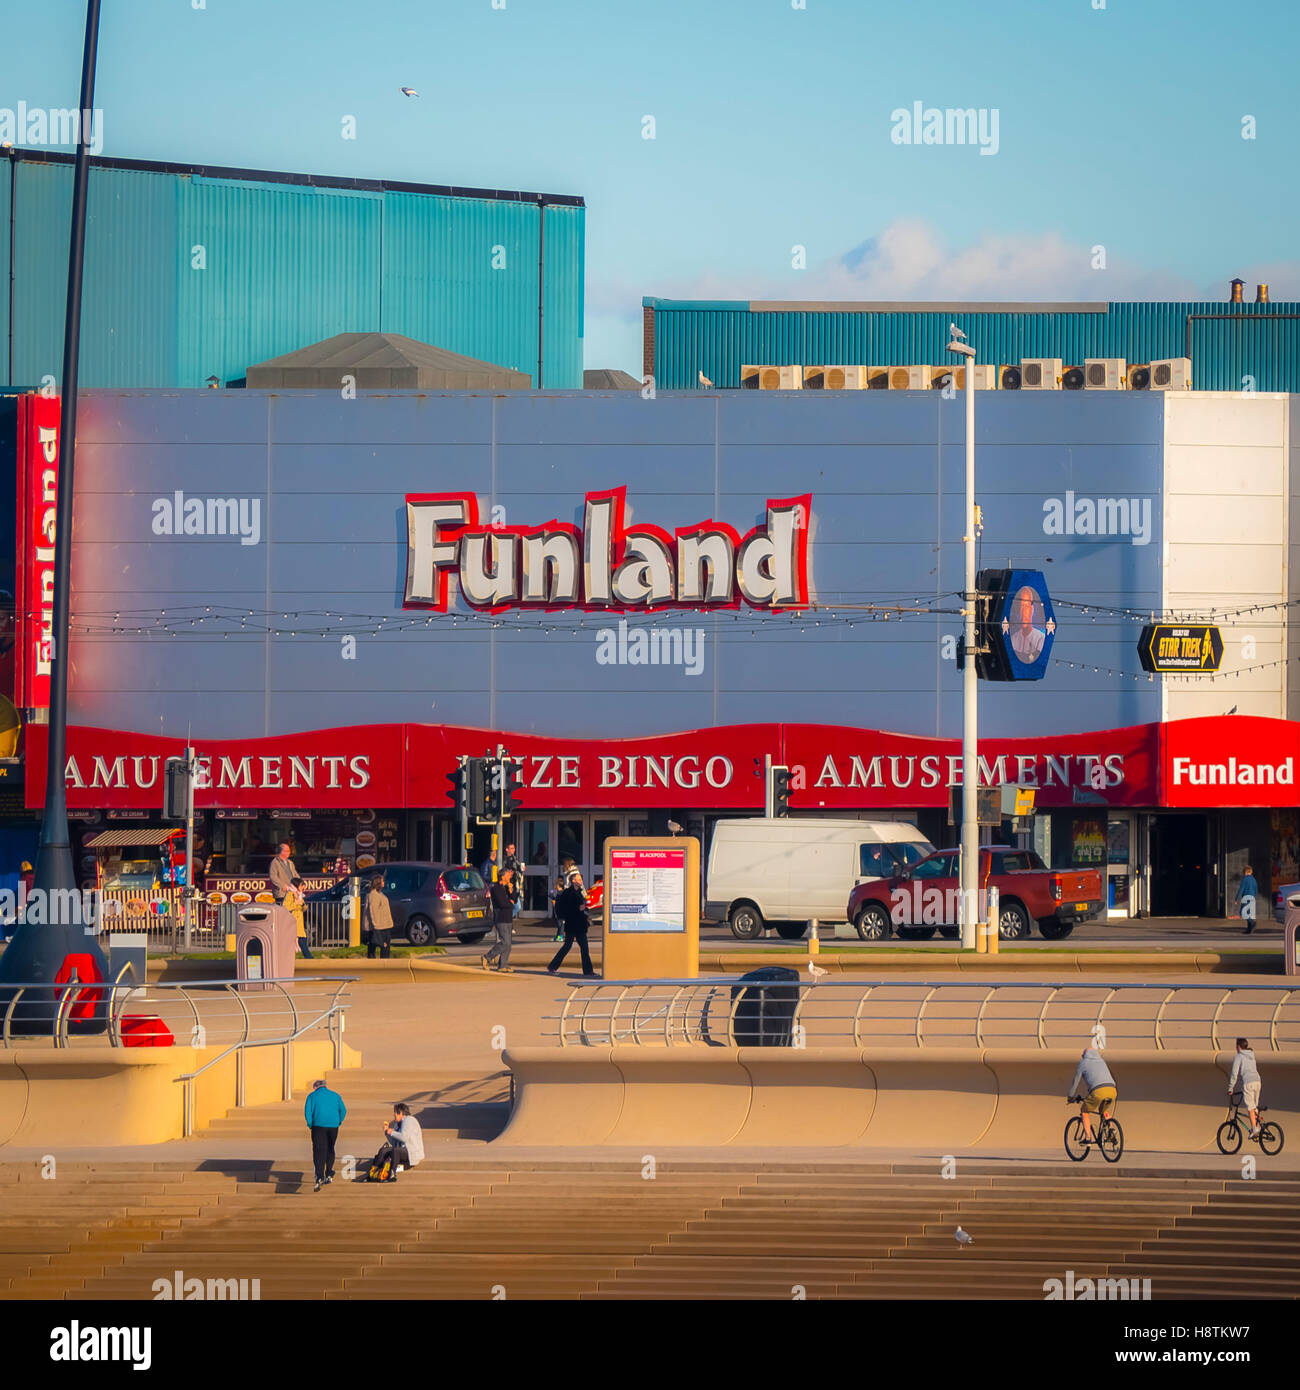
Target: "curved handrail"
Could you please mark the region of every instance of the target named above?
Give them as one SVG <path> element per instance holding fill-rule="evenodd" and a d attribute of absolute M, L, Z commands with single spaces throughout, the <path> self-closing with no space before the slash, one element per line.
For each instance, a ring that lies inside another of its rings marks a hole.
<path fill-rule="evenodd" d="M 1031 1011 L 1007 1010 L 1005 1022 L 1030 1021 L 1033 1032 L 1015 1034 L 1041 1049 L 1050 1046 L 1048 1024 L 1060 1008 L 1067 1031 L 1097 1029 L 1118 1004 L 1140 991 L 1142 1007 L 1120 1023 L 1126 1041 L 1145 1041 L 1157 1050 L 1167 1050 L 1170 1013 L 1181 1001 L 1212 998 L 1215 1006 L 1208 1024 L 1211 1045 L 1218 1049 L 1225 1016 L 1268 1007 L 1269 1046 L 1275 1051 L 1300 1043 L 1300 1037 L 1282 1036 L 1282 1026 L 1300 1002 L 1300 988 L 1270 983 L 1235 985 L 1129 981 L 945 980 L 834 980 L 765 982 L 781 988 L 796 984 L 796 998 L 788 1022 L 790 1029 L 806 1024 L 806 991 L 816 987 L 830 1007 L 818 1009 L 811 1027 L 822 1043 L 850 1038 L 856 1047 L 873 1038 L 898 1038 L 889 1025 L 910 1017 L 914 1046 L 934 1046 L 955 1037 L 950 1029 L 929 1037 L 925 1029 L 936 1001 L 948 994 L 963 1006 L 956 1015 L 974 1045 L 984 1047 L 997 1040 L 985 1032 L 991 1006 L 1028 989 L 1040 995 Z M 764 989 L 765 983 L 724 975 L 704 978 L 667 978 L 632 981 L 570 981 L 559 1017 L 561 1044 L 571 1043 L 575 1031 L 582 1043 L 629 1040 L 641 1045 L 676 1045 L 679 1032 L 683 1042 L 716 1045 L 721 1040 L 712 1026 L 712 1003 L 726 1000 L 726 1044 L 736 1046 L 735 1011 L 737 1000 L 748 988 Z M 874 1019 L 884 1027 L 873 1035 L 870 1005 L 890 989 L 911 991 L 900 1014 L 887 1010 Z M 620 1033 L 618 1023 L 635 995 L 630 1027 Z M 1197 1027 L 1207 1027 L 1205 1012 L 1197 1011 Z M 1077 1003 L 1085 1004 L 1086 1014 L 1077 1017 Z M 691 1022 L 698 1010 L 700 1026 L 694 1031 Z M 971 997 L 972 985 L 984 992 Z M 646 1026 L 662 1021 L 662 1030 Z"/>

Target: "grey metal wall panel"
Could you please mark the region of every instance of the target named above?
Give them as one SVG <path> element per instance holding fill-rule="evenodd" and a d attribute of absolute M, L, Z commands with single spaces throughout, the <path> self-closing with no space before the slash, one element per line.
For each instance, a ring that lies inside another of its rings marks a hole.
<path fill-rule="evenodd" d="M 722 399 L 662 393 L 654 402 L 556 394 L 335 397 L 202 392 L 177 395 L 90 393 L 83 408 L 91 463 L 79 471 L 73 610 L 231 607 L 285 632 L 260 640 L 167 638 L 148 617 L 150 633 L 123 643 L 74 636 L 74 719 L 143 730 L 192 718 L 207 738 L 390 720 L 426 720 L 613 737 L 711 724 L 771 720 L 868 724 L 921 734 L 958 733 L 960 676 L 940 645 L 960 628 L 954 611 L 875 623 L 857 609 L 808 616 L 669 612 L 630 622 L 705 632 L 703 670 L 598 663 L 599 632 L 618 628 L 619 615 L 576 613 L 433 614 L 402 610 L 406 491 L 471 491 L 503 505 L 510 525 L 580 517 L 584 491 L 627 485 L 630 519 L 675 528 L 715 517 L 743 531 L 761 520 L 766 498 L 812 492 L 811 576 L 822 604 L 916 603 L 955 611 L 962 577 L 961 418 L 928 397 L 845 397 L 824 411 L 797 397 Z M 1154 396 L 1027 397 L 1008 394 L 981 398 L 980 496 L 986 511 L 982 564 L 1043 567 L 1058 601 L 1160 607 L 1161 399 Z M 1057 664 L 1039 685 L 982 689 L 981 730 L 988 735 L 1102 728 L 1159 717 L 1158 686 L 1136 680 L 1135 625 L 1058 606 Z M 265 502 L 261 543 L 150 535 L 150 498 L 178 486 L 195 495 L 233 496 L 244 483 Z M 1136 547 L 1129 538 L 1046 534 L 1043 500 L 1069 491 L 1150 501 L 1151 543 Z M 355 614 L 356 660 L 345 660 L 340 636 L 309 636 L 325 612 Z"/>

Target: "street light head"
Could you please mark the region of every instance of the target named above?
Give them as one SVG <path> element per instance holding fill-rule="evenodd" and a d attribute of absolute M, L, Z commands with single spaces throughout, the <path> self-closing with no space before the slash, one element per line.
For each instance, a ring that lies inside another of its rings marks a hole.
<path fill-rule="evenodd" d="M 967 344 L 955 340 L 948 343 L 947 350 L 963 356 L 972 359 L 976 356 L 975 350 Z"/>

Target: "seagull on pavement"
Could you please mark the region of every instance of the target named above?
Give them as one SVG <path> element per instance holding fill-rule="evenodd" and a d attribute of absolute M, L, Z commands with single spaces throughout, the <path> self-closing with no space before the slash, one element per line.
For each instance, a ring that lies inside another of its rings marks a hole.
<path fill-rule="evenodd" d="M 818 966 L 810 959 L 808 963 L 808 971 L 814 982 L 821 976 L 825 976 L 828 972 L 827 970 Z"/>
<path fill-rule="evenodd" d="M 706 377 L 702 370 L 698 370 L 698 382 L 701 387 L 705 389 L 713 389 L 714 383 L 710 379 Z"/>
<path fill-rule="evenodd" d="M 966 1246 L 974 1243 L 971 1235 L 958 1225 L 955 1234 L 955 1239 L 959 1245 Z"/>

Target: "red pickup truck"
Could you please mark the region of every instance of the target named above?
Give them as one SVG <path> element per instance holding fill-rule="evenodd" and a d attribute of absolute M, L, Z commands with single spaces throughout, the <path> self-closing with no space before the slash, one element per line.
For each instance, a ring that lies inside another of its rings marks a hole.
<path fill-rule="evenodd" d="M 1036 921 L 1043 937 L 1052 940 L 1068 937 L 1076 922 L 1093 919 L 1102 909 L 1101 874 L 1096 870 L 1049 870 L 1033 851 L 990 845 L 980 850 L 979 885 L 999 890 L 999 937 L 1008 941 L 1028 938 Z M 957 925 L 960 891 L 958 850 L 950 849 L 936 852 L 895 876 L 859 883 L 848 900 L 847 917 L 863 940 L 883 940 L 896 932 L 900 938 L 928 939 L 938 932 L 953 939 L 961 933 Z"/>

